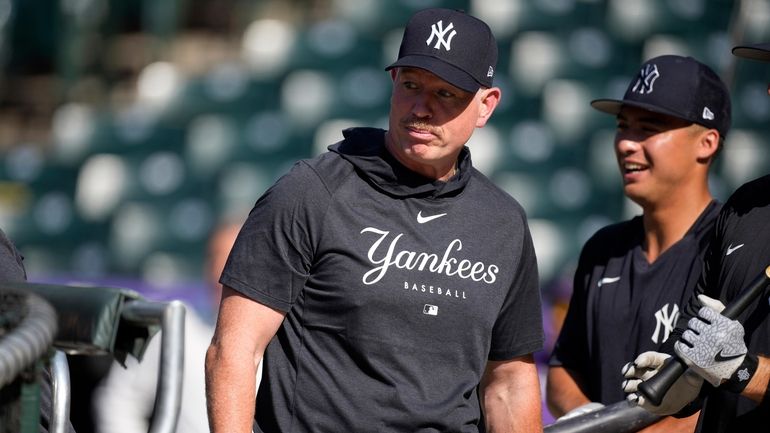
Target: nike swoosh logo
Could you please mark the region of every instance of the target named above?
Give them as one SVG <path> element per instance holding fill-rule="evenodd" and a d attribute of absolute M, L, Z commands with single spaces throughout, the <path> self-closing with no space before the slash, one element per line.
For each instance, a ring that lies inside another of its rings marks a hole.
<path fill-rule="evenodd" d="M 597 284 L 598 287 L 601 287 L 602 285 L 614 283 L 620 280 L 620 276 L 616 277 L 606 277 L 601 279 Z"/>
<path fill-rule="evenodd" d="M 726 355 L 722 355 L 722 350 L 721 350 L 714 356 L 714 360 L 717 362 L 722 362 L 732 360 L 743 356 L 746 354 Z"/>
<path fill-rule="evenodd" d="M 448 214 L 444 213 L 428 216 L 422 216 L 421 210 L 417 216 L 417 221 L 419 224 L 423 224 L 431 221 L 446 215 Z"/>
<path fill-rule="evenodd" d="M 733 252 L 740 248 L 744 246 L 744 244 L 741 244 L 734 247 L 733 247 L 731 243 L 730 246 L 727 248 L 726 255 L 727 256 L 731 255 Z"/>

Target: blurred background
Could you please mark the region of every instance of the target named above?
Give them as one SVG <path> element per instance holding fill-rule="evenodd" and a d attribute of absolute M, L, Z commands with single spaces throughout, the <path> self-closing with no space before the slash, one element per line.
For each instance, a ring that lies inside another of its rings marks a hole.
<path fill-rule="evenodd" d="M 715 69 L 728 84 L 733 96 L 733 127 L 712 176 L 713 193 L 723 200 L 740 184 L 770 171 L 770 99 L 766 92 L 770 68 L 757 62 L 736 61 L 729 49 L 740 42 L 770 41 L 770 2 L 763 0 L 191 0 L 0 0 L 0 225 L 23 253 L 30 281 L 105 284 L 134 289 L 156 299 L 182 298 L 192 303 L 205 304 L 204 261 L 207 234 L 222 220 L 242 220 L 261 193 L 297 159 L 314 156 L 341 137 L 342 128 L 359 125 L 386 127 L 391 80 L 382 69 L 396 58 L 403 26 L 414 10 L 439 6 L 465 9 L 488 23 L 498 39 L 500 54 L 496 84 L 503 89 L 503 101 L 487 127 L 477 132 L 469 144 L 475 165 L 522 203 L 529 216 L 539 261 L 548 328 L 558 320 L 570 293 L 571 273 L 582 243 L 601 226 L 639 213 L 623 196 L 612 147 L 615 119 L 590 109 L 590 99 L 621 96 L 643 60 L 662 54 L 692 55 Z"/>

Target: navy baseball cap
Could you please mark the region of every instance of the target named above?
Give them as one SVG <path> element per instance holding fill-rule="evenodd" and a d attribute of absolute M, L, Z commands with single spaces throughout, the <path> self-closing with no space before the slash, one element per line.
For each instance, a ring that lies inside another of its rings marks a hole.
<path fill-rule="evenodd" d="M 754 44 L 739 46 L 737 46 L 732 49 L 732 53 L 736 56 L 754 60 L 765 61 L 770 61 L 770 43 L 760 43 L 758 44 Z"/>
<path fill-rule="evenodd" d="M 424 69 L 431 72 L 449 83 L 463 90 L 474 93 L 482 86 L 491 88 L 496 67 L 498 51 L 497 43 L 488 25 L 482 21 L 460 10 L 435 8 L 419 11 L 412 16 L 406 26 L 400 47 L 397 61 L 386 68 L 386 70 L 401 67 L 412 67 Z"/>
<path fill-rule="evenodd" d="M 632 106 L 668 115 L 715 129 L 719 132 L 722 137 L 726 136 L 731 124 L 731 107 L 730 96 L 726 86 L 712 69 L 691 57 L 685 57 L 673 55 L 663 55 L 649 60 L 643 64 L 637 76 L 631 81 L 622 100 L 598 99 L 591 102 L 591 106 L 600 111 L 617 115 L 623 106 Z"/>

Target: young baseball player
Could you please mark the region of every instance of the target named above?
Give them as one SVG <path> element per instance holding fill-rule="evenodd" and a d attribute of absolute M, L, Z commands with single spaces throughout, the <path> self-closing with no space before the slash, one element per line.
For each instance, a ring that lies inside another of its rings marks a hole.
<path fill-rule="evenodd" d="M 770 265 L 770 174 L 745 184 L 736 190 L 726 202 L 716 222 L 714 238 L 707 253 L 702 276 L 680 322 L 684 331 L 680 340 L 674 344 L 674 351 L 691 368 L 668 392 L 659 406 L 655 406 L 636 393 L 641 380 L 654 376 L 669 355 L 657 352 L 644 353 L 623 369 L 628 380 L 624 385 L 625 391 L 631 393 L 629 399 L 658 414 L 675 414 L 696 398 L 692 407 L 702 407 L 696 433 L 716 433 L 766 431 L 770 423 L 770 401 L 767 397 L 770 380 L 770 308 L 766 292 L 733 321 L 720 314 L 725 305 L 730 304 L 753 279 Z M 733 52 L 736 56 L 770 62 L 770 43 L 734 47 Z M 701 391 L 705 400 L 696 399 Z"/>
<path fill-rule="evenodd" d="M 543 346 L 543 334 L 535 254 L 523 208 L 473 167 L 466 143 L 476 129 L 484 126 L 500 100 L 501 90 L 493 86 L 498 48 L 488 25 L 461 11 L 428 8 L 413 15 L 406 27 L 397 61 L 388 67 L 393 83 L 388 131 L 362 127 L 345 131 L 343 140 L 318 157 L 300 162 L 259 199 L 239 235 L 220 280 L 224 287 L 215 335 L 208 352 L 206 366 L 209 418 L 212 432 L 437 432 L 476 432 L 483 413 L 487 431 L 532 432 L 542 431 L 539 382 L 532 354 Z M 264 352 L 263 376 L 255 401 L 254 374 Z"/>
<path fill-rule="evenodd" d="M 566 319 L 550 360 L 546 399 L 554 416 L 573 415 L 624 399 L 619 371 L 628 360 L 643 352 L 657 349 L 670 338 L 680 310 L 689 299 L 701 270 L 701 263 L 719 207 L 708 189 L 708 172 L 730 127 L 731 111 L 729 93 L 720 78 L 706 65 L 690 57 L 667 55 L 648 60 L 630 83 L 622 100 L 599 99 L 591 102 L 594 108 L 616 116 L 617 129 L 614 146 L 625 195 L 642 207 L 642 215 L 599 230 L 583 247 L 574 279 L 573 293 Z M 691 420 L 664 419 L 653 427 L 665 432 L 694 424 Z"/>

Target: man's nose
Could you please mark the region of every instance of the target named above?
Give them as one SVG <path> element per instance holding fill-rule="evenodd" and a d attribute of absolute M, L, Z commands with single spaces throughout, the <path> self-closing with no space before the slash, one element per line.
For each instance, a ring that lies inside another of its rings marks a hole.
<path fill-rule="evenodd" d="M 618 134 L 616 137 L 615 144 L 616 150 L 619 154 L 624 155 L 630 154 L 636 152 L 640 146 L 640 142 L 636 139 L 625 134 Z"/>
<path fill-rule="evenodd" d="M 412 113 L 415 117 L 422 118 L 430 118 L 432 115 L 432 105 L 431 96 L 424 92 L 422 92 L 414 96 L 412 107 Z"/>

